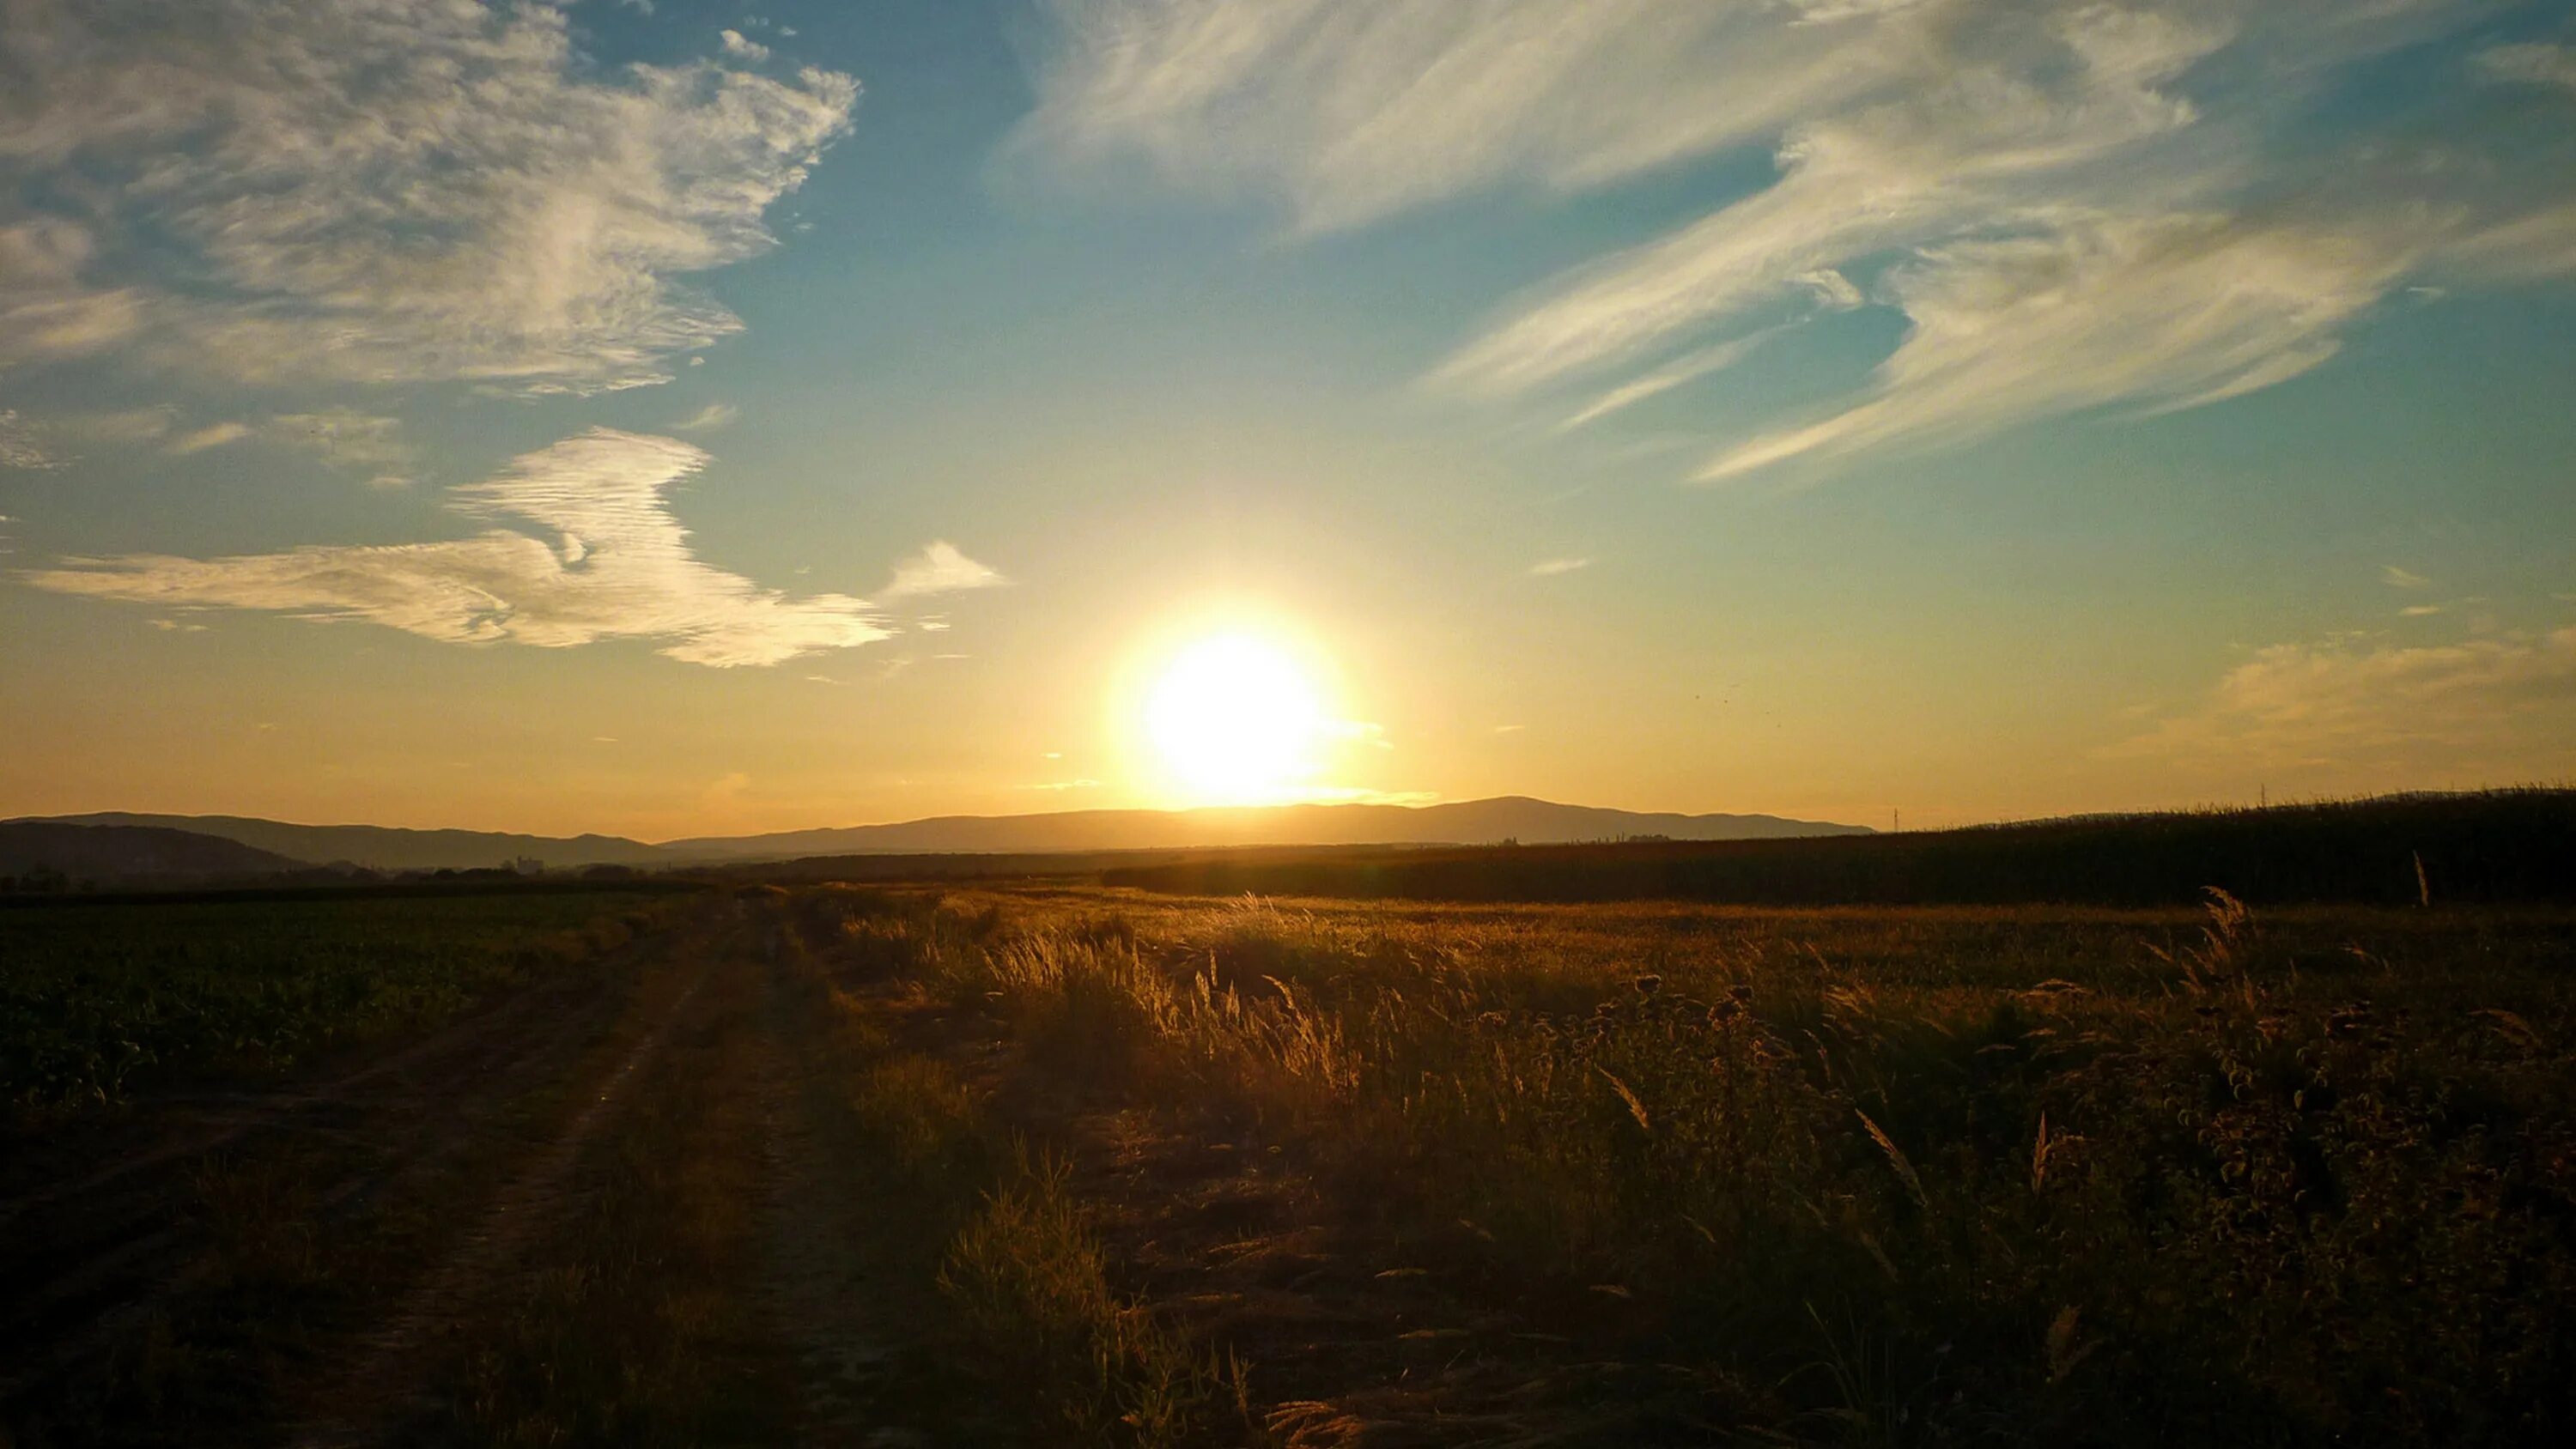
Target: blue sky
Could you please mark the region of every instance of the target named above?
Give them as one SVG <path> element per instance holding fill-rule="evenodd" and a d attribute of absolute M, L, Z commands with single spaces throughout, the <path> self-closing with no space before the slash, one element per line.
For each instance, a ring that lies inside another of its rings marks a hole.
<path fill-rule="evenodd" d="M 1965 4 L 1960 0 L 1301 0 L 535 6 L 340 0 L 171 8 L 36 0 L 5 20 L 0 268 L 0 698 L 19 743 L 0 764 L 0 812 L 132 808 L 668 835 L 1165 800 L 1132 718 L 1142 679 L 1193 633 L 1243 627 L 1290 645 L 1342 721 L 1310 784 L 1327 799 L 1538 794 L 1593 803 L 1918 821 L 2566 777 L 2576 730 L 2576 29 L 2561 6 L 2457 0 Z"/>

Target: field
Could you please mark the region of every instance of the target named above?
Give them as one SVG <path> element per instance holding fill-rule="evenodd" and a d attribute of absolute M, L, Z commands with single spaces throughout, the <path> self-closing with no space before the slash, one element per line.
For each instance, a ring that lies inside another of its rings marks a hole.
<path fill-rule="evenodd" d="M 275 1074 L 320 1053 L 441 1019 L 545 966 L 592 952 L 634 931 L 648 915 L 649 898 L 634 892 L 520 892 L 463 896 L 324 894 L 254 900 L 219 896 L 145 903 L 35 902 L 0 912 L 0 1097 L 19 1109 L 114 1100 L 136 1087 L 186 1074 Z"/>
<path fill-rule="evenodd" d="M 11 1229 L 73 1235 L 40 1262 L 13 1246 L 5 1285 L 53 1305 L 0 1343 L 45 1365 L 0 1381 L 0 1420 L 20 1443 L 1475 1445 L 2557 1443 L 2576 1419 L 2575 914 L 2559 906 L 2008 906 L 1777 908 L 1641 902 L 1576 905 L 1195 897 L 1086 886 L 862 887 L 731 887 L 576 921 L 576 900 L 352 902 L 515 959 L 518 985 L 451 1022 L 375 1028 L 399 1071 L 354 1086 L 273 1064 L 274 1088 L 221 1105 L 258 1128 L 211 1145 L 203 1096 L 129 1078 L 126 1102 L 37 1113 L 5 1185 Z M 129 1198 L 156 1271 L 61 1287 L 134 1239 L 72 1230 Z M 98 905 L 100 939 L 162 930 Z M 555 955 L 508 952 L 513 930 L 558 941 Z"/>

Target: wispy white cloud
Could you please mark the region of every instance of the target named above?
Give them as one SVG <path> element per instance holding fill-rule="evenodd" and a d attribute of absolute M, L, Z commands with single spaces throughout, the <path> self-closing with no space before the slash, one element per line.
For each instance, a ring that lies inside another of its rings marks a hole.
<path fill-rule="evenodd" d="M 136 409 L 23 416 L 14 410 L 0 410 L 0 467 L 46 470 L 62 467 L 78 459 L 72 448 L 82 445 L 128 446 L 152 442 L 166 434 L 175 423 L 175 413 L 161 406 Z"/>
<path fill-rule="evenodd" d="M 256 431 L 262 439 L 315 454 L 333 466 L 372 473 L 375 486 L 397 486 L 407 481 L 399 470 L 409 469 L 417 453 L 403 438 L 398 418 L 364 414 L 340 408 L 314 412 L 271 416 Z"/>
<path fill-rule="evenodd" d="M 408 484 L 408 471 L 417 458 L 417 450 L 405 440 L 399 418 L 361 413 L 349 408 L 333 408 L 309 412 L 271 415 L 258 421 L 223 420 L 169 437 L 163 451 L 176 456 L 186 456 L 247 441 L 314 454 L 332 466 L 369 474 L 372 485 L 386 487 Z"/>
<path fill-rule="evenodd" d="M 130 337 L 141 325 L 143 300 L 136 288 L 96 283 L 83 277 L 97 250 L 92 229 L 65 217 L 12 215 L 12 209 L 0 209 L 0 367 L 86 355 Z M 13 114 L 6 97 L 0 97 L 0 176 L 8 176 L 6 131 Z"/>
<path fill-rule="evenodd" d="M 772 51 L 765 45 L 749 40 L 738 31 L 724 28 L 720 33 L 722 49 L 726 55 L 744 61 L 756 63 L 768 60 Z"/>
<path fill-rule="evenodd" d="M 712 431 L 727 427 L 739 419 L 740 409 L 733 404 L 719 402 L 706 405 L 682 420 L 669 424 L 673 430 L 689 432 Z"/>
<path fill-rule="evenodd" d="M 133 0 L 16 0 L 0 17 L 0 173 L 12 199 L 0 205 L 0 366 L 107 351 L 259 385 L 307 377 L 364 382 L 461 380 L 512 392 L 586 392 L 664 380 L 669 361 L 739 329 L 736 318 L 677 279 L 753 255 L 771 242 L 762 216 L 845 126 L 857 91 L 849 77 L 810 68 L 783 79 L 716 64 L 598 67 L 578 52 L 563 8 L 456 0 L 210 0 L 179 8 Z"/>
<path fill-rule="evenodd" d="M 0 410 L 0 467 L 24 470 L 48 470 L 61 466 L 61 460 L 43 445 L 35 428 L 13 410 Z"/>
<path fill-rule="evenodd" d="M 1558 190 L 1581 189 L 1764 135 L 1800 115 L 1886 81 L 1888 56 L 1850 52 L 1838 24 L 1801 25 L 1800 9 L 1684 0 L 1479 0 L 1048 0 L 1049 35 L 1038 79 L 1038 103 L 1005 155 L 1034 175 L 1137 166 L 1158 180 L 1211 192 L 1276 196 L 1306 232 L 1347 227 L 1496 182 L 1527 180 Z"/>
<path fill-rule="evenodd" d="M 772 664 L 809 653 L 868 644 L 889 634 L 865 600 L 830 593 L 793 598 L 697 560 L 663 495 L 706 463 L 707 454 L 679 440 L 598 429 L 519 458 L 496 478 L 452 491 L 449 506 L 467 519 L 519 519 L 537 528 L 495 527 L 465 539 L 390 546 L 310 546 L 281 553 L 198 559 L 153 555 L 67 560 L 52 568 L 21 572 L 20 581 L 53 591 L 173 607 L 227 607 L 281 611 L 312 619 L 362 619 L 445 642 L 570 646 L 619 637 L 660 639 L 667 657 L 717 667 Z"/>
<path fill-rule="evenodd" d="M 1567 432 L 1711 374 L 1729 368 L 1781 329 L 1773 328 L 1697 349 L 1606 391 L 1557 425 L 1556 432 Z"/>
<path fill-rule="evenodd" d="M 2390 587 L 2405 589 L 2420 589 L 2429 587 L 2432 581 L 2428 577 L 2395 564 L 2384 564 L 2381 573 L 2382 581 Z"/>
<path fill-rule="evenodd" d="M 2480 53 L 2477 63 L 2489 77 L 2501 81 L 2556 86 L 2576 91 L 2576 46 L 2541 43 L 2526 43 L 2494 47 Z"/>
<path fill-rule="evenodd" d="M 1802 298 L 1901 310 L 1912 326 L 1858 400 L 1706 458 L 1701 476 L 1724 478 L 1799 457 L 1954 444 L 2030 418 L 2125 403 L 2130 412 L 2191 407 L 2277 384 L 2325 362 L 2347 328 L 2393 289 L 2444 272 L 2508 279 L 2576 271 L 2569 146 L 2510 145 L 2471 164 L 2432 165 L 2363 131 L 2324 166 L 2313 134 L 2289 139 L 2313 99 L 2369 57 L 2474 26 L 2491 10 L 2477 0 L 2032 0 L 1804 0 L 1724 6 L 1697 0 L 1233 0 L 1056 0 L 1034 113 L 1005 157 L 1090 181 L 1122 167 L 1171 186 L 1273 199 L 1300 232 L 1345 227 L 1498 184 L 1574 192 L 1736 145 L 1772 148 L 1776 180 L 1691 222 L 1536 286 L 1431 371 L 1428 382 L 1460 397 L 1502 399 L 1594 379 L 1594 399 L 1558 426 L 1562 432 L 1739 362 L 1763 318 Z M 2557 47 L 2517 47 L 2485 63 L 2495 73 L 2554 77 Z"/>
<path fill-rule="evenodd" d="M 884 601 L 999 586 L 1009 582 L 1000 572 L 970 558 L 951 543 L 936 540 L 896 565 L 891 582 L 876 595 Z"/>
<path fill-rule="evenodd" d="M 1526 572 L 1533 577 L 1552 577 L 1571 573 L 1590 567 L 1593 561 L 1590 557 L 1560 557 L 1542 561 L 1531 566 Z"/>
<path fill-rule="evenodd" d="M 2576 760 L 2576 627 L 2544 633 L 2508 633 L 2431 646 L 2397 646 L 2361 639 L 2270 646 L 2226 674 L 2204 702 L 2107 751 L 2113 758 L 2156 758 L 2190 764 L 2318 771 L 2355 781 L 2466 777 L 2497 783 L 2565 776 Z"/>
<path fill-rule="evenodd" d="M 1934 248 L 1891 275 L 1891 293 L 1915 323 L 1911 334 L 1880 367 L 1871 398 L 1813 424 L 1745 441 L 1710 458 L 1697 476 L 1720 480 L 1804 455 L 1834 456 L 1897 443 L 1936 445 L 1969 441 L 2022 419 L 2126 401 L 2165 411 L 2199 405 L 2284 382 L 2326 361 L 2339 347 L 2338 329 L 2377 301 L 2415 258 L 2406 249 L 2359 244 L 2331 232 L 2250 228 L 2228 217 L 2186 214 L 2145 219 L 2100 217 L 2049 234 Z"/>
<path fill-rule="evenodd" d="M 243 422 L 226 420 L 191 430 L 170 440 L 165 450 L 174 455 L 185 456 L 243 441 L 253 436 L 253 429 Z"/>
<path fill-rule="evenodd" d="M 77 442 L 113 446 L 145 445 L 164 437 L 176 423 L 176 414 L 171 408 L 156 406 L 132 409 L 76 412 L 48 417 L 41 424 L 49 434 Z"/>

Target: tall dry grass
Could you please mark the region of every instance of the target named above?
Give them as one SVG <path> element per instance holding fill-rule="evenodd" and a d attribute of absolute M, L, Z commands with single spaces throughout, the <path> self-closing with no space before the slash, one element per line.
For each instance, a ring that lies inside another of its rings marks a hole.
<path fill-rule="evenodd" d="M 1240 1115 L 1295 1144 L 1373 1208 L 1525 1295 L 1617 1293 L 1631 1352 L 1690 1368 L 1728 1413 L 1831 1437 L 1912 1443 L 1995 1437 L 2070 1442 L 2525 1442 L 2576 1427 L 2569 1289 L 2576 1285 L 2576 1060 L 2568 1052 L 2567 927 L 2309 915 L 2268 922 L 2221 896 L 2203 917 L 2032 912 L 1796 912 L 1282 909 L 1272 905 L 958 901 L 892 926 L 924 986 L 1003 1017 L 1050 1069 L 1166 1102 Z"/>
<path fill-rule="evenodd" d="M 999 918 L 957 921 L 893 897 L 841 897 L 821 958 L 800 955 L 806 1010 L 832 1042 L 823 1058 L 841 1073 L 846 1126 L 864 1159 L 880 1165 L 878 1195 L 852 1209 L 868 1217 L 866 1236 L 907 1269 L 934 1263 L 937 1297 L 917 1305 L 941 1321 L 913 1323 L 916 1336 L 945 1346 L 1029 1443 L 1137 1449 L 1244 1442 L 1252 1424 L 1242 1366 L 1198 1344 L 1156 1310 L 1120 1292 L 1088 1210 L 1068 1189 L 1066 1170 L 996 1119 L 984 1091 L 941 1057 L 890 1037 L 852 982 L 890 976 L 941 981 L 965 995 L 970 961 L 984 963 L 973 978 L 997 983 L 1046 969 L 1042 953 L 1010 947 L 988 955 L 976 942 L 995 938 Z M 1116 990 L 1096 989 L 1084 978 L 1048 977 L 1052 990 L 1031 977 L 1018 988 L 1027 1001 L 1048 1003 L 1047 1038 L 1148 1041 L 1158 1019 L 1130 1023 L 1136 1011 L 1166 1004 L 1141 977 Z"/>

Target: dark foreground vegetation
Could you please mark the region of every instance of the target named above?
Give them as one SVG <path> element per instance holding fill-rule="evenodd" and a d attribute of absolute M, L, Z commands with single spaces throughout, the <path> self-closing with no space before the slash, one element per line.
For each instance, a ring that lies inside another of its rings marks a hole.
<path fill-rule="evenodd" d="M 526 982 L 545 968 L 604 949 L 632 935 L 651 914 L 654 897 L 629 890 L 534 888 L 455 895 L 435 889 L 205 893 L 124 899 L 23 901 L 0 909 L 0 1100 L 20 1110 L 117 1099 L 137 1088 L 190 1076 L 255 1076 L 283 1072 L 317 1053 L 432 1024 L 497 991 Z"/>
<path fill-rule="evenodd" d="M 2399 796 L 2298 806 L 2082 818 L 1897 835 L 1700 843 L 1664 842 L 1431 850 L 1361 855 L 1325 850 L 1262 858 L 1211 854 L 1192 860 L 1105 869 L 1103 883 L 1172 893 L 1294 895 L 1432 900 L 1562 902 L 1661 899 L 1792 905 L 2074 903 L 2144 906 L 2189 903 L 2212 885 L 2250 903 L 2335 902 L 2374 904 L 2576 902 L 2576 790 L 2522 789 L 2457 795 Z"/>
<path fill-rule="evenodd" d="M 97 1444 L 918 1445 L 1389 1449 L 1393 1446 L 2557 1444 L 2576 1426 L 2576 911 L 2553 905 L 2253 906 L 2216 892 L 2187 907 L 1429 903 L 1181 897 L 1077 885 L 796 887 L 500 893 L 60 904 L 0 912 L 14 1116 L 0 1155 L 0 1441 L 18 1449 Z"/>
<path fill-rule="evenodd" d="M 2444 912 L 2254 913 L 2223 896 L 2195 916 L 2044 909 L 1820 912 L 1158 903 L 1074 895 L 849 901 L 844 948 L 1000 1032 L 1019 1078 L 979 1089 L 990 1060 L 958 1054 L 879 1067 L 861 1099 L 905 1161 L 988 1177 L 983 1205 L 956 1222 L 943 1281 L 1028 1368 L 1009 1381 L 1053 1407 L 1065 1443 L 1662 1444 L 1737 1442 L 2136 1444 L 2547 1444 L 2576 1428 L 2576 992 L 2567 978 L 2576 921 Z"/>

